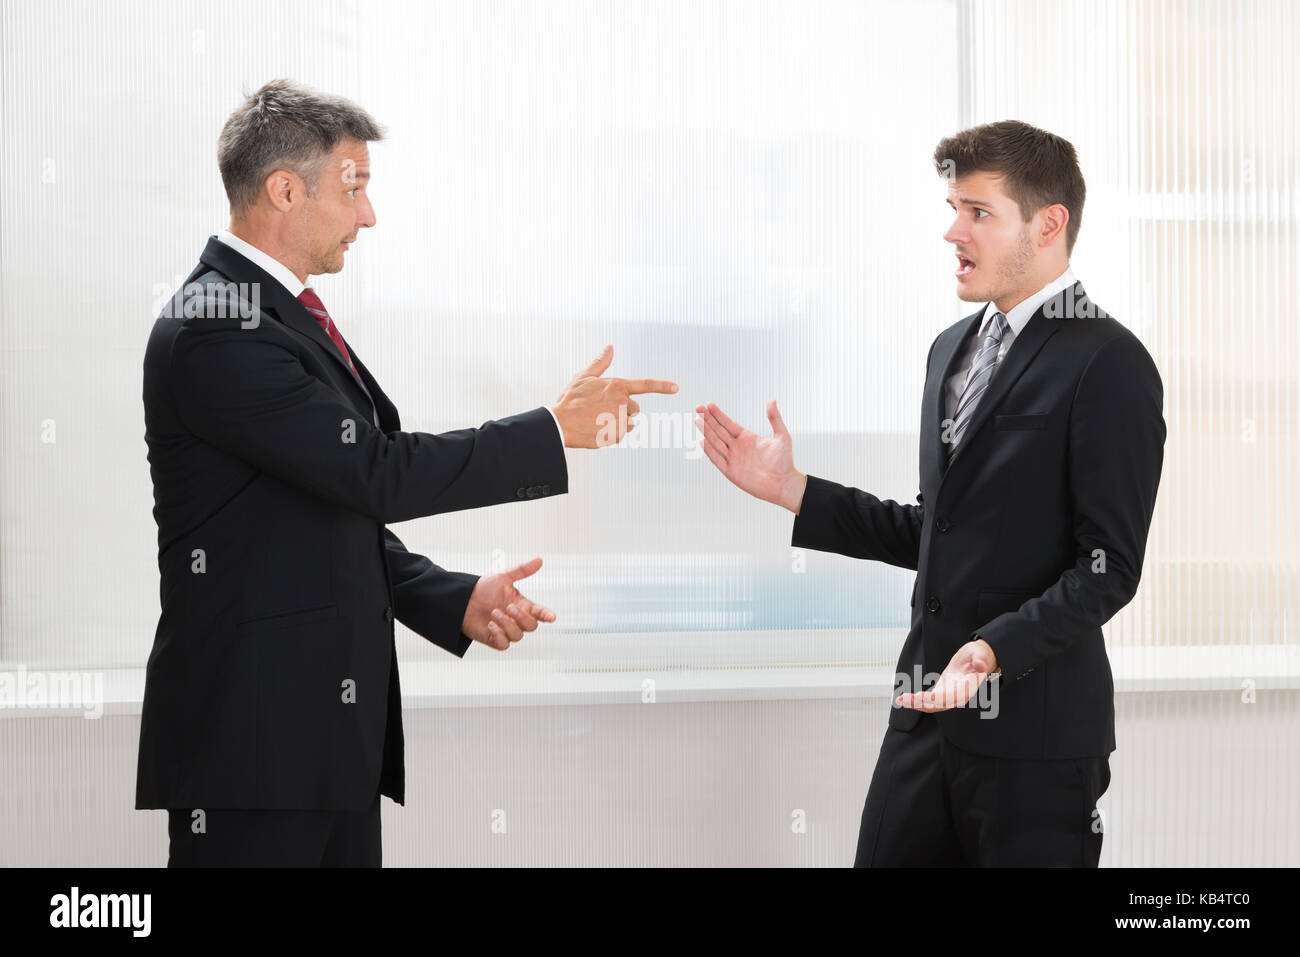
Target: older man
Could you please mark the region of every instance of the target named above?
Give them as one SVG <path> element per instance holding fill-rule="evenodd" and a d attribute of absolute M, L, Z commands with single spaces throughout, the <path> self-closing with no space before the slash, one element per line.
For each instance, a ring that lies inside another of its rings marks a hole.
<path fill-rule="evenodd" d="M 514 583 L 539 569 L 540 558 L 487 578 L 447 571 L 406 549 L 385 524 L 446 512 L 566 493 L 565 448 L 592 448 L 618 440 L 640 392 L 675 393 L 671 381 L 600 378 L 612 360 L 611 346 L 570 382 L 555 405 L 440 435 L 402 431 L 397 410 L 340 331 L 309 277 L 342 270 L 349 246 L 377 220 L 366 190 L 372 175 L 367 144 L 383 136 L 376 122 L 355 103 L 276 80 L 257 91 L 230 117 L 220 137 L 219 165 L 231 208 L 230 228 L 209 240 L 194 271 L 154 325 L 144 362 L 144 406 L 158 533 L 162 611 L 146 675 L 135 807 L 169 809 L 170 865 L 380 865 L 379 795 L 404 803 L 402 714 L 394 640 L 394 620 L 460 657 L 474 640 L 502 650 L 555 615 L 521 595 Z"/>

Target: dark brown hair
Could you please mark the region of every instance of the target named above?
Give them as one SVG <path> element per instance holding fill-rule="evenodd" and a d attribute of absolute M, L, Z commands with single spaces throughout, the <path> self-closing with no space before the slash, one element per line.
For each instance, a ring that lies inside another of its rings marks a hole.
<path fill-rule="evenodd" d="M 1042 207 L 1059 203 L 1070 212 L 1066 226 L 1066 253 L 1070 256 L 1079 232 L 1086 189 L 1074 146 L 1062 137 L 1019 121 L 1007 120 L 973 127 L 941 140 L 934 153 L 935 168 L 940 174 L 952 179 L 974 172 L 989 172 L 1002 176 L 1004 192 L 1018 204 L 1024 221 L 1029 222 Z"/>

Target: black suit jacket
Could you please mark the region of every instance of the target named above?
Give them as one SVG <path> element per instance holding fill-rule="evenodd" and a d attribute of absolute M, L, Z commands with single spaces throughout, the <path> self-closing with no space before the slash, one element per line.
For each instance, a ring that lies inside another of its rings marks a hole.
<path fill-rule="evenodd" d="M 404 547 L 385 524 L 429 515 L 567 492 L 567 473 L 561 437 L 546 408 L 440 435 L 401 431 L 398 413 L 353 350 L 359 385 L 333 343 L 303 306 L 263 269 L 212 237 L 198 265 L 152 327 L 144 362 L 144 406 L 159 552 L 161 614 L 148 664 L 139 746 L 136 807 L 365 809 L 379 790 L 400 804 L 404 801 L 403 732 L 393 619 L 459 657 L 471 644 L 459 628 L 477 576 L 446 571 Z M 235 307 L 248 305 L 252 288 L 256 283 L 261 309 L 242 320 Z"/>
<path fill-rule="evenodd" d="M 1165 430 L 1160 373 L 1137 337 L 1089 301 L 1080 283 L 1044 302 L 1013 342 L 991 380 L 949 462 L 944 444 L 943 382 L 952 374 L 963 344 L 977 330 L 982 311 L 946 328 L 931 345 L 922 404 L 917 505 L 903 505 L 811 476 L 793 530 L 793 544 L 917 570 L 910 629 L 899 658 L 897 692 L 927 689 L 955 653 L 977 634 L 991 645 L 1003 672 L 984 708 L 974 705 L 937 714 L 941 730 L 958 747 L 989 756 L 1043 759 L 1108 755 L 1115 748 L 1113 683 L 1101 628 L 1136 592 L 1161 471 Z M 892 707 L 889 725 L 903 732 L 915 727 L 921 712 Z"/>

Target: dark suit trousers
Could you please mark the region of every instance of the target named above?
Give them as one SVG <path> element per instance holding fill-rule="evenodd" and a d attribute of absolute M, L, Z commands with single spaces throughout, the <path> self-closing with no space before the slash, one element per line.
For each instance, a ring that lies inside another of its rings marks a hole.
<path fill-rule="evenodd" d="M 205 833 L 193 834 L 192 809 L 168 809 L 170 849 L 167 867 L 381 867 L 381 833 L 380 800 L 377 792 L 373 805 L 365 811 L 263 810 L 215 809 L 206 811 Z"/>
<path fill-rule="evenodd" d="M 963 866 L 1044 866 L 1097 867 L 1103 838 L 1096 802 L 1110 784 L 1109 757 L 1053 760 L 1006 759 L 979 755 L 960 749 L 945 739 L 933 715 L 923 714 L 910 733 L 888 728 L 866 798 L 854 867 Z"/>

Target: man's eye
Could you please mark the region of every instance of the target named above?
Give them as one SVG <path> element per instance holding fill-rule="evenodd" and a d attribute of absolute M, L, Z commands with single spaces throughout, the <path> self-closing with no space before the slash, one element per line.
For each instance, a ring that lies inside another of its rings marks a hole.
<path fill-rule="evenodd" d="M 355 187 L 347 192 L 349 193 L 347 194 L 351 195 L 355 194 L 359 189 L 359 187 Z"/>
<path fill-rule="evenodd" d="M 977 220 L 983 216 L 988 215 L 987 211 L 978 208 L 974 209 L 975 217 Z"/>

